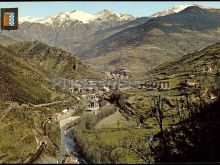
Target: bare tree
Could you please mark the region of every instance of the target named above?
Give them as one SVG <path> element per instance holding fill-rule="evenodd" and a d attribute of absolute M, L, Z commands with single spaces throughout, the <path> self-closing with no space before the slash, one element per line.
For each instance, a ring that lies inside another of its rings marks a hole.
<path fill-rule="evenodd" d="M 160 129 L 161 135 L 163 134 L 163 122 L 164 116 L 163 112 L 164 108 L 164 104 L 162 100 L 160 95 L 158 96 L 153 96 L 153 104 L 154 104 L 152 108 L 151 106 L 151 110 L 152 114 L 155 118 L 158 124 Z"/>
<path fill-rule="evenodd" d="M 131 133 L 127 136 L 122 138 L 119 142 L 119 143 L 113 146 L 112 145 L 107 147 L 110 152 L 110 155 L 111 159 L 116 161 L 117 162 L 121 159 L 125 157 L 126 154 L 131 153 L 135 154 L 137 157 L 136 161 L 140 161 L 141 160 L 146 163 L 152 163 L 151 154 L 149 150 L 148 149 L 148 141 L 146 137 L 147 136 L 139 136 L 134 134 L 134 132 L 129 132 Z"/>

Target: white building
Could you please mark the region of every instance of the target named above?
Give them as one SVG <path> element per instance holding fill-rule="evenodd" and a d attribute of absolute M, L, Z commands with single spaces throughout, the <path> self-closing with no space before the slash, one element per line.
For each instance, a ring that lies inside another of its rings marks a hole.
<path fill-rule="evenodd" d="M 81 95 L 82 99 L 86 102 L 86 107 L 87 105 L 86 110 L 87 111 L 94 111 L 99 110 L 100 106 L 99 108 L 99 102 L 98 102 L 99 100 L 96 94 L 83 94 L 85 95 Z"/>

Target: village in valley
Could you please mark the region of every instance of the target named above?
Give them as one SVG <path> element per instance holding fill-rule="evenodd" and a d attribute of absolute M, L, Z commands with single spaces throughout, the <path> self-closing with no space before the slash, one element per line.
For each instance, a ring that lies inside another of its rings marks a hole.
<path fill-rule="evenodd" d="M 117 72 L 113 72 L 107 71 L 103 72 L 105 77 L 104 80 L 91 79 L 75 80 L 70 79 L 70 80 L 62 78 L 58 79 L 53 79 L 51 82 L 54 89 L 57 86 L 61 87 L 64 90 L 71 94 L 76 96 L 79 101 L 80 99 L 84 101 L 86 105 L 86 110 L 84 111 L 97 113 L 100 109 L 100 102 L 107 97 L 111 93 L 118 90 L 123 89 L 143 89 L 154 90 L 158 89 L 163 90 L 167 90 L 171 89 L 169 81 L 168 81 L 155 82 L 135 80 L 131 78 L 134 77 L 130 74 L 129 70 L 121 69 Z M 69 111 L 66 109 L 64 109 L 63 113 L 67 113 Z"/>
<path fill-rule="evenodd" d="M 82 101 L 85 107 L 84 113 L 98 114 L 103 111 L 103 107 L 109 106 L 108 98 L 110 96 L 118 91 L 128 94 L 129 96 L 126 101 L 124 100 L 119 100 L 123 102 L 116 105 L 120 107 L 120 113 L 130 114 L 127 116 L 138 119 L 136 127 L 133 124 L 133 129 L 139 129 L 140 131 L 143 129 L 156 129 L 158 125 L 151 121 L 153 119 L 146 116 L 146 109 L 148 109 L 150 105 L 156 106 L 158 102 L 161 105 L 164 112 L 162 112 L 166 119 L 167 123 L 162 126 L 165 128 L 169 128 L 169 123 L 176 122 L 177 117 L 175 112 L 174 107 L 179 107 L 186 98 L 187 94 L 181 96 L 180 92 L 182 87 L 187 92 L 188 90 L 193 91 L 199 91 L 201 92 L 199 97 L 204 97 L 209 102 L 211 102 L 217 98 L 216 94 L 212 92 L 211 87 L 212 82 L 210 83 L 208 79 L 212 81 L 212 77 L 219 77 L 218 67 L 206 65 L 201 70 L 188 73 L 180 73 L 182 72 L 167 75 L 163 73 L 154 77 L 153 75 L 147 80 L 136 80 L 129 70 L 121 69 L 116 72 L 107 71 L 103 72 L 104 77 L 102 80 L 98 79 L 89 79 L 77 80 L 59 79 L 53 80 L 53 87 L 59 86 L 71 95 L 76 97 L 76 99 Z M 62 116 L 70 116 L 74 114 L 75 109 L 67 108 L 62 111 Z M 189 94 L 192 101 L 198 101 L 198 97 Z M 183 113 L 184 109 L 180 108 L 179 113 Z M 124 132 L 120 128 L 118 132 Z M 172 126 L 172 128 L 176 128 L 176 126 Z M 169 108 L 167 110 L 167 104 Z M 129 120 L 127 122 L 133 122 Z"/>
<path fill-rule="evenodd" d="M 104 77 L 102 80 L 98 79 L 87 79 L 77 80 L 60 78 L 51 80 L 52 88 L 59 86 L 63 90 L 74 96 L 79 100 L 83 100 L 85 107 L 86 105 L 85 112 L 92 112 L 97 114 L 103 105 L 102 102 L 104 100 L 111 94 L 115 91 L 130 89 L 144 89 L 148 91 L 171 91 L 177 88 L 179 84 L 171 82 L 174 80 L 172 79 L 179 75 L 175 74 L 169 76 L 163 75 L 154 77 L 147 81 L 135 80 L 133 75 L 131 74 L 129 70 L 123 69 L 117 69 L 113 71 L 106 71 L 102 72 Z M 200 87 L 201 83 L 193 79 L 197 73 L 193 74 L 189 74 L 188 77 L 184 81 L 189 88 Z M 199 71 L 203 75 L 208 75 L 216 73 L 216 68 L 213 66 L 206 66 Z M 212 93 L 205 91 L 210 97 L 211 99 L 216 98 Z M 73 109 L 67 110 L 69 109 L 63 109 L 63 114 L 69 113 Z"/>
<path fill-rule="evenodd" d="M 178 3 L 163 5 L 144 3 L 140 5 L 137 2 L 125 5 L 121 2 L 114 7 L 113 2 L 100 6 L 96 2 L 91 6 L 80 2 L 59 4 L 60 12 L 54 7 L 55 2 L 41 3 L 40 14 L 30 12 L 30 17 L 23 3 L 17 3 L 14 8 L 11 3 L 4 3 L 5 8 L 1 8 L 0 58 L 0 163 L 43 164 L 47 163 L 68 164 L 134 164 L 208 162 L 220 162 L 220 137 L 218 133 L 220 129 L 220 13 L 220 4 L 203 6 L 203 2 L 197 4 Z M 125 13 L 119 13 L 124 9 Z M 168 8 L 172 4 L 173 8 Z M 67 11 L 67 7 L 72 10 Z M 159 7 L 153 10 L 155 6 Z"/>

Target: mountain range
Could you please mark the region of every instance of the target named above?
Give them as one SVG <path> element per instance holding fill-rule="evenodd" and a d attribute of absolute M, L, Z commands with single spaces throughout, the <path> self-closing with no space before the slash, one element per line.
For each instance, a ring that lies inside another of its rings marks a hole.
<path fill-rule="evenodd" d="M 165 62 L 172 61 L 181 57 L 185 54 L 193 52 L 204 48 L 219 41 L 220 30 L 220 10 L 204 6 L 192 5 L 187 6 L 178 6 L 162 12 L 156 13 L 148 17 L 136 18 L 127 14 L 119 14 L 107 9 L 95 14 L 91 14 L 77 10 L 70 12 L 64 12 L 60 13 L 40 19 L 31 17 L 21 18 L 19 30 L 8 32 L 4 32 L 4 36 L 14 36 L 19 39 L 29 40 L 33 41 L 38 40 L 63 49 L 75 54 L 80 58 L 84 60 L 97 69 L 101 70 L 106 69 L 122 68 L 129 69 L 136 75 L 139 76 L 143 73 Z"/>
<path fill-rule="evenodd" d="M 209 135 L 218 131 L 215 121 L 219 121 L 218 108 L 214 108 L 214 113 L 210 113 L 213 107 L 204 112 L 197 103 L 196 97 L 200 95 L 198 102 L 202 103 L 202 107 L 209 107 L 209 100 L 205 97 L 212 94 L 219 97 L 219 87 L 218 83 L 220 67 L 220 10 L 203 6 L 192 5 L 188 6 L 179 6 L 146 17 L 136 18 L 127 14 L 119 14 L 109 10 L 104 10 L 96 14 L 91 14 L 77 10 L 69 12 L 64 12 L 43 18 L 24 17 L 19 20 L 19 31 L 0 31 L 0 38 L 0 140 L 0 163 L 27 163 L 36 158 L 35 163 L 56 163 L 60 156 L 60 121 L 64 117 L 72 114 L 78 116 L 83 115 L 86 121 L 92 121 L 93 126 L 97 118 L 91 118 L 84 113 L 84 101 L 80 99 L 80 95 L 64 90 L 59 86 L 52 87 L 50 83 L 64 79 L 95 79 L 100 80 L 104 78 L 100 71 L 114 70 L 116 77 L 119 70 L 114 69 L 128 69 L 123 71 L 127 73 L 129 69 L 135 80 L 159 82 L 163 81 L 170 82 L 171 90 L 167 91 L 140 89 L 124 89 L 123 93 L 129 96 L 127 100 L 136 113 L 148 114 L 150 106 L 149 96 L 159 95 L 167 101 L 171 100 L 170 104 L 177 102 L 177 107 L 184 110 L 184 97 L 176 97 L 176 85 L 186 80 L 192 83 L 203 82 L 199 88 L 185 88 L 186 92 L 181 91 L 187 100 L 187 108 L 189 102 L 191 112 L 189 116 L 184 113 L 183 120 L 171 116 L 175 123 L 166 122 L 163 129 L 165 134 L 167 129 L 170 124 L 176 128 L 172 127 L 171 132 L 173 136 L 177 127 L 179 129 L 178 125 L 184 126 L 184 123 L 191 125 L 201 132 L 201 136 L 206 140 L 207 128 L 213 125 L 214 131 L 209 131 Z M 86 151 L 82 156 L 93 162 L 107 161 L 114 162 L 114 160 L 100 159 L 100 155 L 107 144 L 103 148 L 102 145 L 92 140 L 91 144 L 97 157 L 92 155 L 91 160 Z M 202 147 L 205 157 L 207 149 L 206 144 L 210 142 L 210 154 L 207 159 L 220 156 L 213 151 L 213 147 L 218 138 L 208 139 L 197 145 Z M 83 121 L 79 126 L 74 134 L 79 139 L 85 135 L 89 137 L 94 133 L 93 129 L 84 129 Z M 189 148 L 184 156 L 191 160 L 192 156 L 197 151 L 202 149 L 190 142 Z M 213 121 L 200 129 L 199 124 L 194 121 L 201 115 L 205 116 L 205 122 L 202 122 L 202 127 L 206 121 Z M 153 135 L 159 135 L 157 126 L 153 124 L 150 116 L 144 121 L 152 125 Z M 170 151 L 174 154 L 174 160 L 178 160 L 179 155 L 183 155 L 182 148 Z M 128 153 L 128 163 L 133 160 L 137 163 L 136 157 Z M 179 133 L 171 140 L 175 147 L 182 143 L 175 143 Z M 122 136 L 120 127 L 113 136 Z M 136 124 L 131 128 L 129 123 L 127 132 L 136 129 Z M 140 128 L 138 134 L 142 135 L 144 129 Z M 110 117 L 111 122 L 120 120 Z M 199 137 L 194 133 L 193 141 Z M 155 159 L 147 154 L 147 159 Z M 87 130 L 83 135 L 81 129 Z M 191 98 L 189 91 L 194 94 Z M 105 72 L 107 76 L 112 72 Z M 218 146 L 214 150 L 218 153 Z M 171 121 L 170 114 L 167 119 Z M 110 90 L 110 95 L 115 92 Z M 103 131 L 106 135 L 106 127 Z M 168 144 L 164 148 L 172 146 Z M 126 120 L 130 118 L 127 114 Z M 155 141 L 155 136 L 151 136 Z M 146 153 L 144 148 L 144 158 Z M 192 150 L 192 154 L 188 153 Z"/>
<path fill-rule="evenodd" d="M 86 24 L 87 23 L 93 23 L 91 22 L 102 23 L 104 22 L 111 23 L 123 21 L 121 22 L 126 21 L 134 19 L 135 17 L 132 16 L 127 14 L 122 14 L 116 13 L 109 9 L 104 9 L 104 10 L 95 14 L 90 14 L 83 11 L 78 10 L 74 10 L 70 12 L 63 12 L 50 16 L 43 18 L 25 17 L 24 17 L 19 20 L 21 24 L 22 23 L 27 22 L 44 24 L 50 26 L 57 26 L 61 25 L 61 24 L 69 21 L 70 22 L 78 21 L 78 23 L 82 23 Z"/>
<path fill-rule="evenodd" d="M 20 18 L 19 23 L 19 29 L 16 31 L 10 32 L 10 34 L 19 38 L 27 40 L 32 41 L 38 40 L 49 44 L 55 46 L 62 48 L 71 52 L 77 53 L 81 47 L 86 47 L 91 43 L 86 40 L 97 31 L 116 26 L 121 25 L 136 18 L 132 16 L 125 14 L 120 14 L 116 13 L 108 9 L 104 10 L 95 14 L 90 14 L 82 11 L 76 10 L 69 12 L 62 12 L 54 15 L 39 19 L 39 18 L 28 17 Z"/>
<path fill-rule="evenodd" d="M 202 49 L 219 41 L 220 39 L 220 20 L 219 22 L 220 15 L 219 10 L 205 9 L 195 6 L 190 6 L 178 13 L 149 19 L 148 21 L 140 25 L 128 28 L 114 34 L 98 42 L 93 47 L 96 49 L 90 49 L 80 54 L 81 58 L 83 58 L 92 65 L 107 69 L 118 67 L 129 69 L 133 72 L 141 76 L 144 72 L 165 62 L 168 62 L 179 58 L 186 54 Z"/>

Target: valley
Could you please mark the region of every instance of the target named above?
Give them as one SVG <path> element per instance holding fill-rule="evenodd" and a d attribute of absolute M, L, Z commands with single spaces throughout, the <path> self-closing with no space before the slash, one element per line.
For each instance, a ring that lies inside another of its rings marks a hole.
<path fill-rule="evenodd" d="M 14 31 L 0 31 L 0 156 L 0 163 L 39 164 L 43 163 L 64 164 L 105 164 L 157 163 L 206 162 L 219 162 L 219 156 L 218 149 L 220 145 L 218 139 L 219 120 L 220 74 L 220 9 L 198 5 L 176 6 L 145 17 L 136 17 L 129 14 L 120 14 L 110 9 L 106 9 L 92 14 L 79 10 L 65 11 L 42 18 L 28 17 L 19 18 L 19 29 Z"/>

